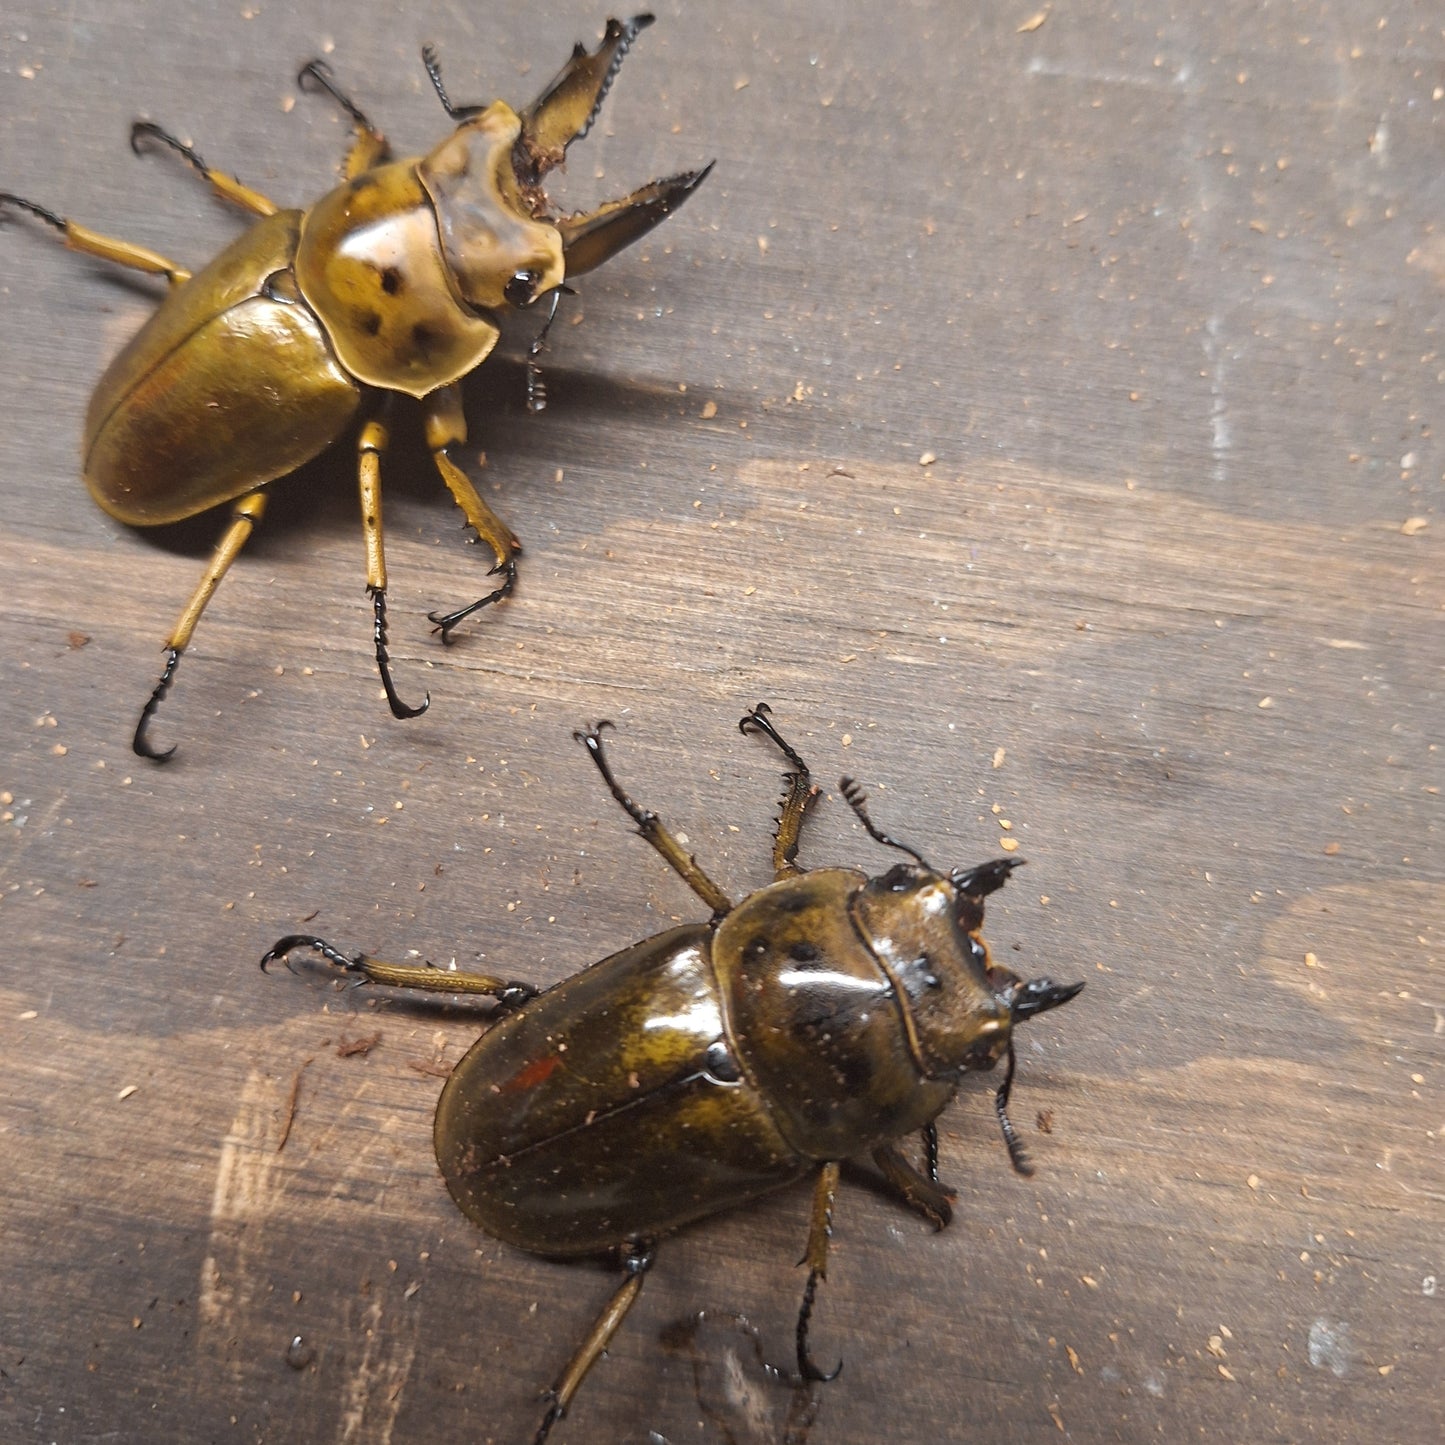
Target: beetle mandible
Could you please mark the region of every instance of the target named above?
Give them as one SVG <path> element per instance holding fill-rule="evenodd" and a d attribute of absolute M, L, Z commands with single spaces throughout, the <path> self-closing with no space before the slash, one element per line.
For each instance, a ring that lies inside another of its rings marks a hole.
<path fill-rule="evenodd" d="M 314 935 L 287 935 L 263 957 L 262 968 L 304 947 L 361 983 L 493 998 L 499 1018 L 452 1070 L 438 1102 L 433 1137 L 441 1172 L 457 1206 L 482 1229 L 519 1248 L 559 1258 L 612 1255 L 627 1275 L 553 1385 L 535 1442 L 543 1442 L 637 1297 L 660 1235 L 816 1173 L 795 1356 L 802 1381 L 831 1380 L 813 1361 L 806 1338 L 818 1283 L 824 1277 L 840 1161 L 867 1153 L 902 1200 L 941 1229 L 951 1220 L 951 1193 L 938 1181 L 936 1120 L 968 1072 L 1007 1063 L 994 1103 L 1011 1162 L 1020 1173 L 1032 1172 L 1006 1110 L 1015 1069 L 1013 1026 L 1073 998 L 1084 985 L 1024 979 L 993 961 L 981 935 L 985 897 L 1001 887 L 1020 860 L 1004 859 L 943 873 L 874 825 L 859 786 L 845 777 L 840 790 L 872 838 L 910 857 L 877 878 L 851 868 L 802 869 L 796 858 L 805 812 L 817 792 L 802 756 L 782 737 L 761 702 L 740 720 L 741 730 L 762 732 L 783 753 L 789 767 L 773 850 L 774 882 L 734 904 L 652 811 L 639 807 L 617 783 L 603 749 L 602 724 L 578 733 L 607 786 L 643 836 L 712 911 L 710 921 L 670 929 L 612 955 L 548 990 L 489 976 L 348 956 Z M 921 1131 L 927 1172 L 909 1163 L 896 1141 Z"/>
<path fill-rule="evenodd" d="M 421 52 L 430 79 L 456 130 L 424 157 L 394 161 L 385 137 L 337 86 L 321 60 L 303 67 L 297 83 L 329 92 L 356 129 L 341 184 L 308 209 L 284 209 L 234 177 L 211 169 L 197 152 L 151 122 L 135 122 L 131 147 L 157 141 L 179 153 L 225 199 L 261 219 L 197 275 L 145 247 L 97 233 L 13 193 L 0 192 L 0 202 L 24 210 L 61 232 L 69 248 L 167 279 L 172 287 L 157 311 L 108 367 L 91 398 L 83 433 L 84 475 L 94 499 L 114 518 L 137 527 L 172 523 L 230 501 L 233 513 L 199 584 L 165 643 L 167 661 L 133 733 L 135 752 L 160 762 L 172 755 L 152 745 L 147 732 L 201 614 L 265 510 L 265 487 L 328 448 L 360 414 L 359 478 L 376 662 L 392 713 L 414 718 L 430 704 L 404 704 L 393 685 L 388 658 L 380 467 L 389 439 L 388 403 L 401 394 L 421 403 L 427 446 L 453 499 L 494 558 L 498 586 L 466 607 L 428 615 L 445 643 L 462 620 L 513 591 L 520 544 L 448 453 L 467 439 L 459 381 L 487 358 L 499 339 L 499 312 L 552 298 L 547 321 L 528 354 L 529 406 L 545 404 L 535 363 L 568 278 L 589 271 L 647 232 L 695 191 L 712 166 L 653 182 L 589 212 L 554 217 L 541 181 L 593 125 L 623 58 L 652 15 L 610 21 L 598 49 L 579 45 L 557 77 L 519 114 L 504 102 L 459 107 L 449 99 L 432 46 Z"/>

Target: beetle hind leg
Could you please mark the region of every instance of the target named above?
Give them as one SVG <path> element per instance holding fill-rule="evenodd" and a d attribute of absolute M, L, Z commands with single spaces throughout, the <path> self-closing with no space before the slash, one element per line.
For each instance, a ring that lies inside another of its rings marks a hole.
<path fill-rule="evenodd" d="M 764 702 L 760 702 L 739 721 L 739 730 L 745 734 L 752 730 L 762 732 L 778 747 L 791 767 L 784 777 L 787 789 L 781 807 L 773 846 L 773 862 L 776 880 L 798 876 L 804 871 L 796 861 L 802 827 L 808 808 L 818 795 L 818 788 L 813 784 L 810 771 L 800 754 L 783 738 L 770 718 L 771 708 Z"/>
<path fill-rule="evenodd" d="M 208 182 L 219 197 L 261 217 L 273 216 L 279 208 L 269 198 L 247 186 L 235 177 L 211 168 L 194 148 L 187 145 L 155 123 L 147 121 L 135 121 L 132 126 L 130 142 L 133 151 L 138 155 L 142 153 L 144 140 L 157 141 L 175 151 L 199 174 Z"/>
<path fill-rule="evenodd" d="M 190 278 L 191 272 L 149 248 L 108 236 L 80 225 L 14 193 L 0 192 L 0 205 L 9 205 L 28 212 L 61 233 L 68 248 L 83 254 L 88 254 L 143 273 L 164 276 L 174 288 Z"/>
<path fill-rule="evenodd" d="M 573 1397 L 591 1367 L 604 1352 L 640 1292 L 645 1275 L 655 1260 L 655 1242 L 641 1239 L 630 1246 L 623 1266 L 627 1276 L 598 1317 L 550 1391 L 550 1404 L 533 1439 L 533 1445 L 544 1445 L 554 1424 L 564 1416 Z"/>
<path fill-rule="evenodd" d="M 206 570 L 166 642 L 167 660 L 160 678 L 143 708 L 134 733 L 132 745 L 136 754 L 159 763 L 167 761 L 174 754 L 175 746 L 159 751 L 149 740 L 149 727 L 160 704 L 171 687 L 178 664 L 200 618 L 230 567 L 264 514 L 266 498 L 258 489 L 243 496 L 234 503 L 231 521 L 218 542 Z"/>

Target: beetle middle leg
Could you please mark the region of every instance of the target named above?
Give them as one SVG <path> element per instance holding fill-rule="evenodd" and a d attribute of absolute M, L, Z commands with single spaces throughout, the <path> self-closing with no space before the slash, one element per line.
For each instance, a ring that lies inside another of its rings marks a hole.
<path fill-rule="evenodd" d="M 362 427 L 359 439 L 359 486 L 366 554 L 367 588 L 374 604 L 374 644 L 376 661 L 385 693 L 393 715 L 399 719 L 417 717 L 430 706 L 430 694 L 425 694 L 423 703 L 413 708 L 402 701 L 396 691 L 391 677 L 387 640 L 386 602 L 387 579 L 384 554 L 381 506 L 380 460 L 389 442 L 389 432 L 384 422 L 374 419 Z"/>
<path fill-rule="evenodd" d="M 264 218 L 274 215 L 279 208 L 268 197 L 241 182 L 237 177 L 212 169 L 194 148 L 187 145 L 155 123 L 147 121 L 135 121 L 132 126 L 130 142 L 133 151 L 138 155 L 142 153 L 142 141 L 148 139 L 158 141 L 182 156 L 193 169 L 205 179 L 220 198 Z"/>
<path fill-rule="evenodd" d="M 591 1367 L 604 1352 L 641 1290 L 643 1278 L 655 1260 L 655 1243 L 649 1239 L 631 1242 L 623 1264 L 626 1276 L 598 1317 L 550 1391 L 551 1402 L 534 1438 L 533 1445 L 543 1445 L 555 1423 L 563 1417 L 569 1404 Z"/>
<path fill-rule="evenodd" d="M 178 664 L 200 618 L 222 580 L 264 513 L 266 501 L 265 493 L 258 489 L 242 496 L 233 504 L 231 520 L 216 546 L 206 570 L 166 642 L 167 661 L 160 678 L 143 708 L 133 738 L 133 752 L 156 762 L 166 762 L 175 751 L 175 746 L 157 751 L 147 736 L 150 724 L 161 702 L 171 687 Z"/>
<path fill-rule="evenodd" d="M 781 735 L 769 716 L 771 710 L 765 702 L 760 702 L 739 721 L 739 730 L 745 734 L 751 729 L 762 732 L 777 746 L 792 768 L 784 775 L 787 789 L 781 808 L 773 848 L 775 880 L 798 876 L 804 871 L 796 861 L 801 831 L 807 809 L 819 794 L 807 765 L 800 755 Z"/>
<path fill-rule="evenodd" d="M 616 781 L 604 752 L 601 731 L 613 725 L 604 721 L 586 729 L 574 732 L 574 737 L 585 746 L 614 798 L 633 820 L 642 836 L 712 910 L 715 918 L 720 918 L 734 908 L 731 900 L 702 870 L 694 857 L 687 852 L 654 812 L 640 808 Z"/>
<path fill-rule="evenodd" d="M 376 984 L 400 989 L 452 994 L 482 995 L 494 998 L 500 1010 L 514 1009 L 537 995 L 538 991 L 533 985 L 466 971 L 441 970 L 430 965 L 397 965 L 362 954 L 348 956 L 321 938 L 309 935 L 288 935 L 277 942 L 263 957 L 260 965 L 264 973 L 271 964 L 287 959 L 294 950 L 308 949 L 359 982 Z"/>

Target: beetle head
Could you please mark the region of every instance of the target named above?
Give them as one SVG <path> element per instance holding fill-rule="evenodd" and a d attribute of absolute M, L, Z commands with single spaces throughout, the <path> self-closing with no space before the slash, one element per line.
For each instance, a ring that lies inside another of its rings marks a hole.
<path fill-rule="evenodd" d="M 445 94 L 434 53 L 424 52 L 428 70 L 447 110 L 459 123 L 457 131 L 420 162 L 420 174 L 434 202 L 448 263 L 468 304 L 490 310 L 506 303 L 524 308 L 561 285 L 565 277 L 589 271 L 649 231 L 694 191 L 712 167 L 649 183 L 630 195 L 587 212 L 555 217 L 542 184 L 547 173 L 564 162 L 569 144 L 589 133 L 631 42 L 654 18 L 644 13 L 624 23 L 609 19 L 602 42 L 594 53 L 578 43 L 567 64 L 534 102 L 519 113 L 500 100 L 487 106 L 454 107 Z"/>
<path fill-rule="evenodd" d="M 999 889 L 1022 860 L 1000 859 L 970 869 L 953 871 L 946 879 L 925 863 L 902 863 L 860 888 L 853 904 L 855 922 L 902 997 L 911 1050 L 924 1074 L 932 1079 L 991 1067 L 1011 1049 L 1012 1028 L 1019 1022 L 1070 1000 L 1084 984 L 1060 985 L 1048 979 L 1026 981 L 993 960 L 982 934 L 985 896 Z"/>
<path fill-rule="evenodd" d="M 899 993 L 911 1053 L 924 1076 L 941 1080 L 969 1070 L 989 1068 L 1005 1050 L 1012 1019 L 1007 1001 L 999 997 L 989 981 L 989 951 L 978 930 L 982 922 L 982 905 L 962 897 L 950 879 L 923 863 L 902 863 L 860 888 L 852 901 L 853 920 Z"/>

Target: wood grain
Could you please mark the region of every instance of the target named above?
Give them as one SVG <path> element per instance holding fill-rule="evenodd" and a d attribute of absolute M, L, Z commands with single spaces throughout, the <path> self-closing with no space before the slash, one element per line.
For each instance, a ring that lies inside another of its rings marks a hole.
<path fill-rule="evenodd" d="M 0 214 L 0 557 L 4 571 L 0 1048 L 0 1439 L 20 1441 L 512 1442 L 530 1439 L 544 1386 L 612 1285 L 603 1271 L 540 1262 L 479 1236 L 450 1205 L 429 1151 L 438 1073 L 477 1035 L 477 1013 L 337 990 L 315 973 L 261 975 L 256 960 L 284 932 L 547 982 L 698 909 L 603 794 L 571 729 L 611 717 L 617 772 L 735 895 L 766 880 L 777 758 L 735 722 L 764 697 L 821 779 L 860 778 L 879 821 L 942 862 L 978 862 L 1013 837 L 1030 865 L 990 908 L 990 940 L 1020 970 L 1089 982 L 1078 1003 L 1031 1026 L 1013 1098 L 1038 1174 L 1011 1176 L 981 1080 L 944 1120 L 944 1171 L 959 1193 L 955 1226 L 936 1237 L 856 1175 L 843 1191 L 813 1346 L 846 1370 L 811 1398 L 790 1396 L 759 1365 L 789 1355 L 808 1196 L 793 1190 L 667 1241 L 634 1312 L 555 1441 L 1439 1440 L 1445 1265 L 1441 1252 L 1441 615 L 1442 35 L 1420 6 L 1098 6 L 969 10 L 929 0 L 882 17 L 815 6 L 664 7 L 558 190 L 576 206 L 717 156 L 708 185 L 649 241 L 595 274 L 549 350 L 547 413 L 525 413 L 522 327 L 468 385 L 469 471 L 526 545 L 518 596 L 443 651 L 424 612 L 477 595 L 483 567 L 404 424 L 385 477 L 394 661 L 403 694 L 433 693 L 424 719 L 393 723 L 374 675 L 349 445 L 287 481 L 197 634 L 156 732 L 181 750 L 165 770 L 131 756 L 128 735 L 220 519 L 139 535 L 100 515 L 79 482 L 75 440 L 89 389 L 157 293 L 65 250 L 26 218 Z M 416 49 L 437 41 L 453 96 L 528 99 L 604 14 L 581 7 L 190 6 L 21 5 L 0 31 L 0 188 L 196 263 L 238 227 L 181 166 L 126 150 L 129 121 L 153 117 L 282 203 L 306 203 L 329 184 L 345 131 L 291 76 L 319 52 L 405 150 L 442 134 Z M 810 822 L 806 860 L 884 865 L 834 792 Z"/>

